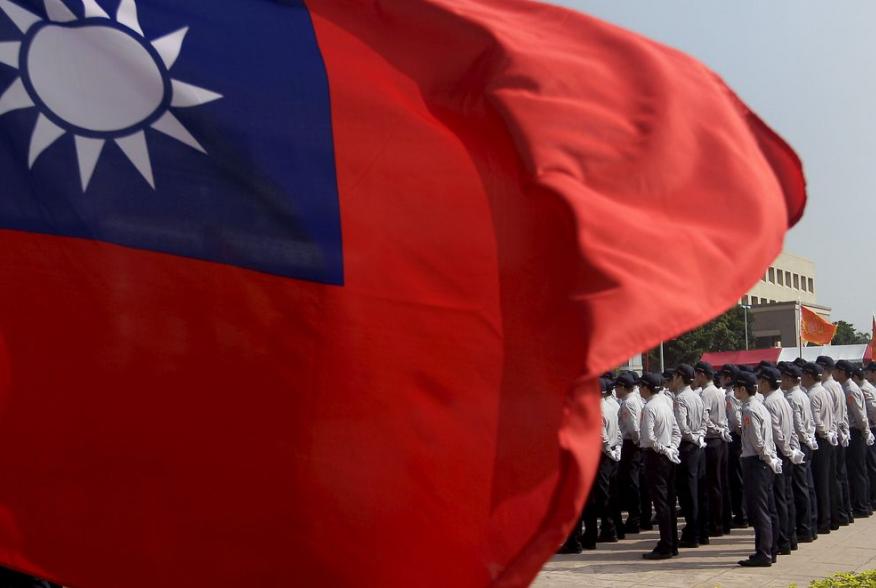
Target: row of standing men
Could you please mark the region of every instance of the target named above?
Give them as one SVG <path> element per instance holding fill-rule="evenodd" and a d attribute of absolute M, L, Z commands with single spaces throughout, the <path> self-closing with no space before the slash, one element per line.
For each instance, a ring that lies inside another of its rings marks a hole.
<path fill-rule="evenodd" d="M 662 374 L 623 372 L 615 378 L 608 374 L 600 379 L 602 394 L 602 450 L 596 478 L 580 519 L 561 548 L 562 553 L 579 553 L 584 549 L 595 549 L 598 542 L 612 542 L 658 525 L 661 536 L 653 551 L 643 554 L 645 559 L 667 559 L 678 555 L 680 548 L 696 548 L 735 529 L 753 526 L 755 533 L 755 552 L 738 563 L 743 566 L 770 566 L 778 556 L 789 554 L 803 544 L 873 514 L 876 498 L 876 362 L 859 369 L 847 361 L 821 356 L 813 364 L 800 359 L 790 363 L 761 362 L 757 367 L 725 365 L 716 371 L 709 363 L 683 364 Z M 679 537 L 677 529 L 676 500 L 686 521 Z"/>

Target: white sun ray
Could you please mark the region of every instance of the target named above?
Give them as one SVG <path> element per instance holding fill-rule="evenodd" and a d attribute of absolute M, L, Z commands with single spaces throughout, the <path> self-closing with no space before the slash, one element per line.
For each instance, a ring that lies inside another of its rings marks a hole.
<path fill-rule="evenodd" d="M 172 95 L 171 106 L 180 108 L 197 106 L 217 100 L 223 97 L 222 95 L 178 80 L 171 79 Z"/>
<path fill-rule="evenodd" d="M 0 42 L 0 62 L 16 69 L 19 69 L 19 59 L 21 43 L 19 42 Z"/>
<path fill-rule="evenodd" d="M 151 164 L 148 148 L 145 139 L 145 134 L 140 131 L 125 137 L 115 139 L 115 141 L 127 157 L 154 190 L 155 184 Z"/>
<path fill-rule="evenodd" d="M 116 18 L 117 22 L 121 23 L 142 36 L 144 35 L 139 23 L 136 4 L 135 0 L 121 0 L 117 11 Z"/>
<path fill-rule="evenodd" d="M 0 115 L 16 110 L 35 106 L 27 92 L 21 78 L 17 78 L 0 97 Z"/>
<path fill-rule="evenodd" d="M 77 155 L 82 191 L 86 191 L 105 143 L 105 139 L 97 139 L 80 136 L 75 136 L 75 146 Z"/>
<path fill-rule="evenodd" d="M 70 9 L 64 4 L 62 0 L 44 0 L 44 4 L 46 12 L 50 20 L 54 22 L 70 22 L 76 20 L 76 17 Z"/>
<path fill-rule="evenodd" d="M 0 0 L 0 7 L 19 29 L 24 34 L 35 24 L 42 21 L 42 18 L 17 5 L 9 0 Z"/>
<path fill-rule="evenodd" d="M 82 5 L 83 3 L 85 17 L 88 18 L 94 17 L 109 18 L 109 16 L 100 6 L 95 0 L 82 0 Z"/>
<path fill-rule="evenodd" d="M 182 47 L 184 39 L 189 29 L 187 26 L 176 31 L 152 41 L 151 43 L 158 53 L 168 70 L 170 70 L 178 57 Z"/>
<path fill-rule="evenodd" d="M 173 138 L 201 152 L 206 154 L 206 151 L 177 118 L 168 111 L 152 125 L 152 128 Z"/>
<path fill-rule="evenodd" d="M 29 168 L 32 168 L 35 162 L 42 152 L 46 149 L 58 139 L 65 134 L 65 130 L 57 126 L 42 114 L 39 113 L 31 138 L 28 161 Z"/>

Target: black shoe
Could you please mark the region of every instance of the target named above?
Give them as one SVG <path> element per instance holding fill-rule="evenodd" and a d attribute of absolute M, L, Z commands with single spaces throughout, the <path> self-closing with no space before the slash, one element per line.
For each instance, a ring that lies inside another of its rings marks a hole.
<path fill-rule="evenodd" d="M 798 543 L 810 543 L 814 541 L 817 537 L 818 536 L 811 536 L 813 537 L 805 536 L 802 536 L 798 537 Z"/>
<path fill-rule="evenodd" d="M 562 554 L 580 554 L 583 549 L 581 543 L 576 541 L 577 542 L 563 544 L 557 553 Z"/>
<path fill-rule="evenodd" d="M 790 546 L 791 551 L 795 551 L 798 550 L 798 546 L 797 543 L 795 543 Z"/>
<path fill-rule="evenodd" d="M 710 537 L 721 537 L 725 535 L 724 531 L 720 530 L 716 530 L 718 531 L 711 531 L 709 534 Z"/>
<path fill-rule="evenodd" d="M 653 551 L 646 553 L 642 554 L 643 559 L 650 560 L 660 560 L 669 559 L 674 556 L 670 553 Z"/>
<path fill-rule="evenodd" d="M 830 527 L 831 532 L 832 531 L 838 531 L 841 525 L 839 524 L 832 524 Z"/>
<path fill-rule="evenodd" d="M 701 545 L 695 541 L 682 540 L 680 541 L 679 542 L 679 547 L 684 548 L 697 548 Z"/>
<path fill-rule="evenodd" d="M 624 529 L 624 533 L 627 534 L 639 534 L 640 532 L 640 526 L 638 525 L 626 525 Z"/>
<path fill-rule="evenodd" d="M 585 541 L 582 545 L 583 549 L 586 550 L 594 550 L 597 548 L 596 543 L 588 542 Z"/>
<path fill-rule="evenodd" d="M 733 528 L 737 529 L 741 529 L 748 528 L 749 524 L 743 519 L 734 519 L 733 522 Z"/>
<path fill-rule="evenodd" d="M 851 520 L 848 520 L 844 521 L 840 521 L 839 524 L 840 527 L 849 526 L 850 523 L 854 521 Z"/>
<path fill-rule="evenodd" d="M 701 537 L 699 541 L 700 545 L 708 545 L 710 544 L 710 540 L 709 537 Z"/>
<path fill-rule="evenodd" d="M 654 527 L 652 524 L 648 523 L 649 524 L 641 524 L 639 528 L 641 532 L 642 531 L 650 531 L 654 529 Z"/>
<path fill-rule="evenodd" d="M 776 564 L 777 562 L 777 557 L 774 553 L 771 558 L 771 562 L 772 564 Z"/>
<path fill-rule="evenodd" d="M 865 511 L 854 511 L 854 517 L 861 518 L 867 518 L 871 515 Z"/>
<path fill-rule="evenodd" d="M 759 558 L 752 558 L 750 559 L 741 560 L 737 563 L 741 566 L 746 567 L 769 567 L 773 564 L 770 560 Z"/>
<path fill-rule="evenodd" d="M 600 535 L 597 540 L 597 542 L 608 543 L 614 543 L 618 542 L 618 537 L 615 535 Z"/>
<path fill-rule="evenodd" d="M 675 557 L 679 556 L 679 552 L 678 549 L 673 549 L 672 552 L 672 556 Z"/>
<path fill-rule="evenodd" d="M 790 555 L 791 553 L 791 548 L 789 547 L 784 547 L 786 548 L 781 548 L 778 552 L 779 555 Z"/>

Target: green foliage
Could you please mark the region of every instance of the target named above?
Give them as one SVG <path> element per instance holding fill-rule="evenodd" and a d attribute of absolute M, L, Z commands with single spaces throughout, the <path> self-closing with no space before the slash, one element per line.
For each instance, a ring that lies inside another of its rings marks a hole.
<path fill-rule="evenodd" d="M 682 363 L 692 364 L 699 360 L 703 353 L 711 351 L 732 351 L 745 349 L 745 311 L 742 307 L 737 305 L 708 323 L 677 338 L 664 343 L 664 354 L 665 366 L 672 367 Z M 646 360 L 651 370 L 656 371 L 659 366 L 659 349 L 655 349 L 648 352 Z M 750 314 L 748 317 L 749 343 L 753 343 L 754 339 L 751 331 L 752 323 Z"/>
<path fill-rule="evenodd" d="M 828 578 L 821 580 L 815 580 L 810 583 L 810 588 L 876 588 L 876 570 L 870 570 L 860 573 L 846 572 L 842 573 L 838 573 Z"/>
<path fill-rule="evenodd" d="M 856 331 L 852 324 L 842 320 L 841 320 L 834 324 L 836 324 L 838 328 L 832 341 L 832 345 L 862 344 L 868 342 L 870 338 L 868 334 Z"/>

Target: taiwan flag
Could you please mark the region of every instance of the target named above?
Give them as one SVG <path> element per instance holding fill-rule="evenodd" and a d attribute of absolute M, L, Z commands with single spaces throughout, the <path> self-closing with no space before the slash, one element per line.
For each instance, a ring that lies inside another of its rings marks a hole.
<path fill-rule="evenodd" d="M 564 539 L 579 512 L 599 458 L 600 418 L 596 376 L 636 353 L 704 322 L 739 300 L 780 251 L 785 231 L 802 216 L 806 188 L 795 153 L 703 65 L 674 50 L 573 11 L 517 0 L 0 0 L 0 505 L 0 564 L 77 588 L 296 586 L 517 586 L 527 584 Z"/>

